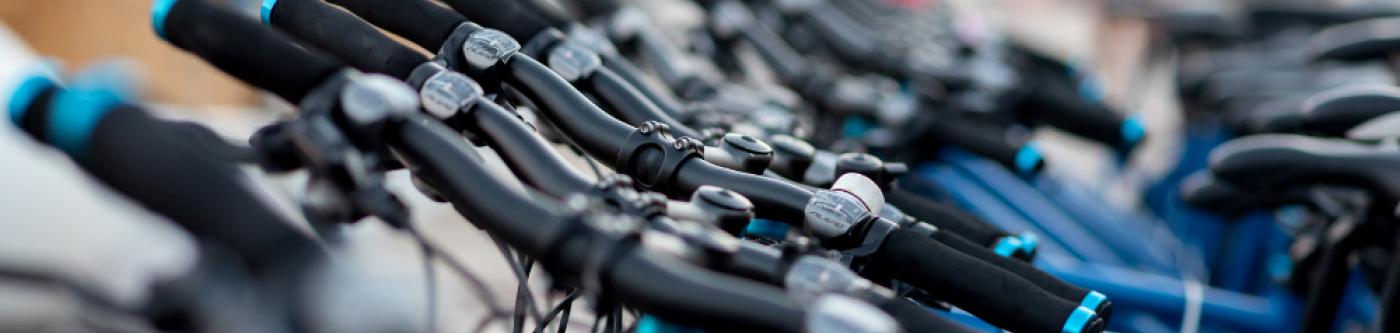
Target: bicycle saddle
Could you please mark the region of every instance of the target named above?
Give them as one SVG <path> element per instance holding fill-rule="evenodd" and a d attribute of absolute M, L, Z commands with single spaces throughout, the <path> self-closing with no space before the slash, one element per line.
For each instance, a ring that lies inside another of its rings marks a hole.
<path fill-rule="evenodd" d="M 1345 135 L 1348 130 L 1367 121 L 1400 109 L 1400 88 L 1389 85 L 1357 85 L 1338 88 L 1319 93 L 1308 98 L 1302 106 L 1301 127 L 1306 133 L 1337 137 Z"/>
<path fill-rule="evenodd" d="M 1207 170 L 1201 170 L 1190 175 L 1181 182 L 1179 189 L 1180 198 L 1185 202 L 1197 208 L 1225 215 L 1238 215 L 1256 209 L 1298 204 L 1306 204 L 1310 202 L 1306 187 L 1292 186 L 1276 191 L 1256 191 L 1251 188 L 1247 188 L 1216 178 Z"/>
<path fill-rule="evenodd" d="M 1377 140 L 1395 137 L 1400 137 L 1400 112 L 1393 112 L 1374 118 L 1352 128 L 1346 134 L 1347 139 L 1360 140 Z"/>
<path fill-rule="evenodd" d="M 1395 168 L 1400 165 L 1400 146 L 1393 142 L 1364 143 L 1341 139 L 1328 139 L 1291 135 L 1274 134 L 1245 137 L 1226 142 L 1210 153 L 1209 168 L 1217 178 L 1253 191 L 1278 191 L 1292 186 L 1312 184 L 1326 184 L 1354 186 L 1368 191 L 1377 197 L 1377 209 L 1392 209 L 1400 198 L 1400 171 Z"/>
<path fill-rule="evenodd" d="M 1381 18 L 1391 16 L 1400 16 L 1400 7 L 1393 4 L 1372 2 L 1354 5 L 1337 7 L 1327 7 L 1314 5 L 1286 4 L 1252 4 L 1249 12 L 1250 20 L 1254 25 L 1277 24 L 1289 22 L 1318 26 L 1325 26 L 1350 23 L 1363 20 Z"/>
<path fill-rule="evenodd" d="M 1308 42 L 1308 48 L 1314 61 L 1336 60 L 1345 61 L 1352 61 L 1376 59 L 1383 58 L 1393 51 L 1400 50 L 1400 18 L 1382 18 L 1360 21 L 1336 26 L 1322 30 L 1313 35 Z"/>
<path fill-rule="evenodd" d="M 1196 102 L 1207 105 L 1222 105 L 1239 96 L 1277 91 L 1294 92 L 1319 91 L 1347 86 L 1365 84 L 1394 84 L 1395 78 L 1385 66 L 1366 64 L 1337 64 L 1307 68 L 1285 69 L 1248 69 L 1223 71 L 1207 78 L 1202 82 L 1201 90 Z"/>

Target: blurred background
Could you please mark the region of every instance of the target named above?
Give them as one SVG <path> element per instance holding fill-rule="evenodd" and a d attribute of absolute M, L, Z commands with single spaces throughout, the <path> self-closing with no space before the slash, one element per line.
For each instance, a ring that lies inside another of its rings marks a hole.
<path fill-rule="evenodd" d="M 258 100 L 258 95 L 252 90 L 193 56 L 168 45 L 152 32 L 149 16 L 151 1 L 145 0 L 0 0 L 0 19 L 40 54 L 60 59 L 68 68 L 81 68 L 96 60 L 116 56 L 128 57 L 144 63 L 152 85 L 148 95 L 153 102 L 182 105 L 254 105 Z"/>

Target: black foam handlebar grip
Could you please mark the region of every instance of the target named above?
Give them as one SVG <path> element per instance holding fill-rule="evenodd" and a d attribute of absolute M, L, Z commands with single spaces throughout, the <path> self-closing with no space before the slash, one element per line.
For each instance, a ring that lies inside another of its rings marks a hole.
<path fill-rule="evenodd" d="M 552 27 L 563 29 L 572 23 L 577 20 L 561 8 L 552 4 L 546 2 L 546 0 L 516 0 L 512 3 L 517 3 L 523 8 L 528 10 Z"/>
<path fill-rule="evenodd" d="M 895 319 L 900 325 L 904 332 L 911 333 L 973 333 L 978 331 L 939 315 L 913 302 L 902 299 L 894 299 L 878 305 L 881 309 Z"/>
<path fill-rule="evenodd" d="M 1016 259 L 999 255 L 987 247 L 978 245 L 957 235 L 945 232 L 934 232 L 932 238 L 936 241 L 974 258 L 981 260 L 1023 278 L 1055 296 L 1065 300 L 1078 303 L 1089 295 L 1090 291 L 1070 284 L 1061 280 L 1046 272 L 1037 268 L 1026 262 Z"/>
<path fill-rule="evenodd" d="M 930 119 L 925 128 L 921 129 L 919 141 L 927 140 L 941 143 L 948 146 L 957 147 L 979 156 L 993 160 L 1018 172 L 1025 172 L 1034 173 L 1044 168 L 1044 160 L 1037 155 L 1033 158 L 1026 158 L 1021 151 L 1028 148 L 1022 143 L 1014 143 L 1008 136 L 1005 127 L 985 123 L 947 113 Z"/>
<path fill-rule="evenodd" d="M 400 79 L 406 79 L 417 66 L 429 61 L 425 55 L 395 41 L 352 14 L 332 6 L 320 0 L 278 0 L 271 9 L 268 18 L 272 25 L 315 47 L 335 55 L 358 69 L 367 72 L 386 74 Z"/>
<path fill-rule="evenodd" d="M 259 25 L 255 20 L 201 0 L 179 0 L 173 2 L 158 20 L 164 25 L 161 32 L 170 43 L 195 54 L 227 73 L 247 83 L 272 92 L 296 104 L 312 89 L 343 66 L 326 56 L 310 52 L 293 44 L 283 35 L 271 29 Z M 158 9 L 157 14 L 163 13 Z"/>
<path fill-rule="evenodd" d="M 699 267 L 664 259 L 639 249 L 617 260 L 608 273 L 605 288 L 615 296 L 632 306 L 683 325 L 707 328 L 711 330 L 745 332 L 804 332 L 804 313 L 792 300 L 779 289 L 754 281 L 718 273 Z"/>
<path fill-rule="evenodd" d="M 443 43 L 454 30 L 458 26 L 468 19 L 442 6 L 427 0 L 329 0 L 329 2 L 343 7 L 368 22 L 402 37 L 432 52 L 440 51 Z"/>
<path fill-rule="evenodd" d="M 523 44 L 544 30 L 551 27 L 549 20 L 541 17 L 525 6 L 514 1 L 486 0 L 445 0 L 444 2 L 458 12 L 481 26 L 502 31 L 519 41 Z"/>
<path fill-rule="evenodd" d="M 889 271 L 892 277 L 925 290 L 940 300 L 944 300 L 967 311 L 992 324 L 1010 331 L 1024 333 L 1059 333 L 1079 305 L 1053 295 L 1022 278 L 988 263 L 964 254 L 923 235 L 901 229 L 890 233 L 874 257 L 870 267 Z"/>
<path fill-rule="evenodd" d="M 214 240 L 240 254 L 258 271 L 282 261 L 285 257 L 314 250 L 318 246 L 265 204 L 252 190 L 253 185 L 233 163 L 209 153 L 202 144 L 187 137 L 188 125 L 155 119 L 137 107 L 122 105 L 113 109 L 102 118 L 91 134 L 85 168 L 103 182 L 154 211 L 163 215 L 201 237 Z"/>
<path fill-rule="evenodd" d="M 1130 138 L 1124 131 L 1125 119 L 1103 104 L 1085 100 L 1068 84 L 1040 84 L 1029 93 L 1021 107 L 1023 113 L 1028 117 L 1079 136 L 1117 148 L 1131 148 L 1140 138 Z M 1051 82 L 1058 82 L 1058 80 L 1045 79 Z"/>
<path fill-rule="evenodd" d="M 951 232 L 971 241 L 984 246 L 991 246 L 1000 239 L 1011 235 L 977 216 L 960 211 L 957 208 L 940 203 L 905 189 L 896 188 L 885 193 L 886 202 L 897 207 L 907 215 L 924 222 L 929 223 L 944 231 Z"/>

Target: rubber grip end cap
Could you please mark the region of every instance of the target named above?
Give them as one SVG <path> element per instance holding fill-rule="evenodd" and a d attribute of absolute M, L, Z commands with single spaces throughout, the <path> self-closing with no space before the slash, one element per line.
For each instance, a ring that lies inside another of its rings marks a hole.
<path fill-rule="evenodd" d="M 1031 231 L 1025 231 L 1016 236 L 1020 240 L 1023 247 L 1023 251 L 1027 256 L 1026 260 L 1029 261 L 1033 259 L 1038 253 L 1039 236 Z"/>
<path fill-rule="evenodd" d="M 788 232 L 791 227 L 791 225 L 777 221 L 764 219 L 754 219 L 751 222 L 740 235 L 742 237 L 754 236 L 759 237 L 763 237 L 779 241 L 786 240 Z"/>
<path fill-rule="evenodd" d="M 153 28 L 159 37 L 164 40 L 168 40 L 165 30 L 165 23 L 167 15 L 173 5 L 180 0 L 155 0 L 152 5 L 152 20 Z"/>
<path fill-rule="evenodd" d="M 261 4 L 260 13 L 260 18 L 261 22 L 269 26 L 272 26 L 271 18 L 271 14 L 276 5 L 279 0 L 263 0 Z"/>
<path fill-rule="evenodd" d="M 22 82 L 11 96 L 7 109 L 10 121 L 17 126 L 20 126 L 26 111 L 39 95 L 50 88 L 58 85 L 53 78 L 47 75 L 37 74 L 26 79 Z"/>
<path fill-rule="evenodd" d="M 1062 328 L 1061 333 L 1101 333 L 1104 329 L 1104 324 L 1094 311 L 1084 307 L 1077 307 L 1070 315 Z"/>
<path fill-rule="evenodd" d="M 636 323 L 635 333 L 700 333 L 705 331 L 696 328 L 688 327 L 676 324 L 659 319 L 649 315 L 641 317 Z"/>
<path fill-rule="evenodd" d="M 1044 154 L 1040 151 L 1038 143 L 1030 142 L 1021 147 L 1016 153 L 1014 162 L 1017 172 L 1023 174 L 1034 174 L 1039 172 L 1045 167 Z"/>
<path fill-rule="evenodd" d="M 993 251 L 998 255 L 1004 257 L 1013 257 L 1017 252 L 1022 251 L 1023 247 L 1021 240 L 1015 237 L 1002 237 L 993 248 Z"/>
<path fill-rule="evenodd" d="M 1124 144 L 1128 147 L 1133 147 L 1140 143 L 1146 136 L 1147 128 L 1147 124 L 1142 113 L 1131 115 L 1122 124 L 1120 130 Z"/>
<path fill-rule="evenodd" d="M 1096 291 L 1090 291 L 1083 299 L 1079 305 L 1084 308 L 1093 309 L 1097 316 L 1105 322 L 1108 322 L 1111 318 L 1113 309 L 1112 304 L 1105 295 Z"/>
<path fill-rule="evenodd" d="M 849 193 L 861 201 L 871 213 L 877 214 L 882 211 L 885 204 L 885 199 L 883 193 L 878 184 L 866 176 L 854 173 L 847 173 L 840 176 L 831 187 L 832 190 Z"/>

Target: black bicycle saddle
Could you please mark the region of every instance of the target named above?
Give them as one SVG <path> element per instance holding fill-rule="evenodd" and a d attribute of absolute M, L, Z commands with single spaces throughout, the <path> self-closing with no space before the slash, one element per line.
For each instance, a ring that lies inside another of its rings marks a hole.
<path fill-rule="evenodd" d="M 1192 174 L 1183 180 L 1179 188 L 1179 194 L 1182 200 L 1194 207 L 1224 215 L 1239 215 L 1255 209 L 1310 203 L 1306 187 L 1294 186 L 1275 191 L 1256 191 L 1251 188 L 1247 188 L 1216 178 L 1207 170 L 1202 170 Z"/>
<path fill-rule="evenodd" d="M 1308 42 L 1308 48 L 1313 60 L 1318 61 L 1332 60 L 1349 61 L 1368 60 L 1385 58 L 1390 53 L 1400 49 L 1400 18 L 1381 18 L 1354 22 L 1328 28 L 1320 31 L 1313 35 Z"/>
<path fill-rule="evenodd" d="M 1400 111 L 1397 111 L 1371 119 L 1348 130 L 1346 138 L 1356 140 L 1378 140 L 1390 138 L 1400 137 Z"/>
<path fill-rule="evenodd" d="M 1365 122 L 1385 114 L 1400 110 L 1400 88 L 1389 85 L 1358 85 L 1338 88 L 1322 92 L 1308 98 L 1302 106 L 1301 124 L 1303 132 L 1334 137 L 1342 137 L 1349 130 Z"/>
<path fill-rule="evenodd" d="M 1290 92 L 1294 93 L 1318 91 L 1353 85 L 1368 84 L 1393 84 L 1396 80 L 1386 67 L 1369 64 L 1327 64 L 1329 65 L 1286 69 L 1247 69 L 1222 71 L 1210 76 L 1203 81 L 1195 102 L 1204 105 L 1221 106 L 1238 96 L 1274 92 Z"/>
<path fill-rule="evenodd" d="M 1393 209 L 1400 197 L 1400 148 L 1393 142 L 1365 143 L 1348 140 L 1316 138 L 1296 135 L 1273 134 L 1244 137 L 1227 142 L 1216 148 L 1210 155 L 1209 168 L 1215 177 L 1251 191 L 1279 191 L 1288 187 L 1315 184 L 1354 186 L 1375 194 L 1379 209 Z"/>
<path fill-rule="evenodd" d="M 1272 3 L 1252 4 L 1249 9 L 1249 20 L 1255 29 L 1263 29 L 1271 26 L 1280 28 L 1297 25 L 1322 26 L 1328 26 L 1391 16 L 1400 16 L 1400 6 L 1390 3 L 1383 3 L 1372 2 L 1346 6 L 1323 6 L 1312 4 L 1296 4 L 1290 3 L 1276 4 Z"/>

